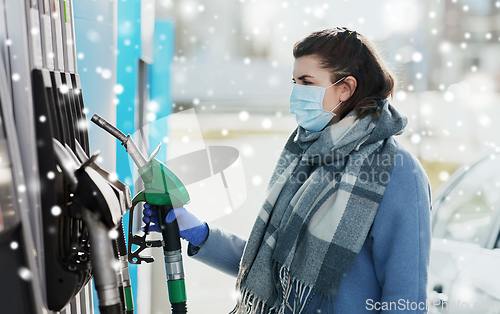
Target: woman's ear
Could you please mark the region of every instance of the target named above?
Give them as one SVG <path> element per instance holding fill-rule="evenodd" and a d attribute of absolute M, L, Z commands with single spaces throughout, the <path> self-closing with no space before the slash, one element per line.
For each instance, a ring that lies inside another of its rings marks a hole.
<path fill-rule="evenodd" d="M 340 101 L 344 102 L 348 100 L 354 93 L 356 89 L 357 85 L 357 80 L 352 76 L 347 76 L 342 83 L 346 83 L 341 85 L 341 88 Z"/>

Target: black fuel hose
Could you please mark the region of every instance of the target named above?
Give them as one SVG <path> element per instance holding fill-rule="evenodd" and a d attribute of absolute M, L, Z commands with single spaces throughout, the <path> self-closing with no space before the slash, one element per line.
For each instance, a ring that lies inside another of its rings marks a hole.
<path fill-rule="evenodd" d="M 119 304 L 113 304 L 115 305 L 103 306 L 99 305 L 99 310 L 101 314 L 122 314 L 122 306 Z"/>
<path fill-rule="evenodd" d="M 187 313 L 187 300 L 185 287 L 183 265 L 182 261 L 181 244 L 177 219 L 170 223 L 166 223 L 165 219 L 172 206 L 162 205 L 164 206 L 158 206 L 158 211 L 160 226 L 162 233 L 164 244 L 163 248 L 167 275 L 167 281 L 169 296 L 173 314 L 183 314 Z"/>

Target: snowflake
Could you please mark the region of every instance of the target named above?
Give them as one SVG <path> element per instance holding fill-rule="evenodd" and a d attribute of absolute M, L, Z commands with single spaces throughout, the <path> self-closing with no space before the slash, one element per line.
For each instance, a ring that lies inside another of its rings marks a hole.
<path fill-rule="evenodd" d="M 14 241 L 13 240 L 10 244 L 10 248 L 13 250 L 16 250 L 19 246 L 18 242 Z"/>
<path fill-rule="evenodd" d="M 115 229 L 113 229 L 108 232 L 108 237 L 111 239 L 117 239 L 119 235 L 119 232 Z"/>
<path fill-rule="evenodd" d="M 124 87 L 120 84 L 118 84 L 114 86 L 114 89 L 113 89 L 116 94 L 120 94 L 123 93 L 124 89 Z"/>
<path fill-rule="evenodd" d="M 60 207 L 56 205 L 57 206 L 53 206 L 51 209 L 51 214 L 54 216 L 59 216 L 62 212 L 61 208 Z"/>
<path fill-rule="evenodd" d="M 249 113 L 246 111 L 241 111 L 239 114 L 239 119 L 242 121 L 247 121 L 249 117 Z"/>
<path fill-rule="evenodd" d="M 411 142 L 414 144 L 418 144 L 421 140 L 421 136 L 418 134 L 416 133 L 412 135 L 411 138 Z"/>
<path fill-rule="evenodd" d="M 445 181 L 449 179 L 449 173 L 446 171 L 441 171 L 439 174 L 439 178 L 441 181 Z"/>
<path fill-rule="evenodd" d="M 252 177 L 252 182 L 255 186 L 259 186 L 262 182 L 262 180 L 261 176 L 257 175 L 256 175 Z"/>
<path fill-rule="evenodd" d="M 18 274 L 23 280 L 27 281 L 31 280 L 32 276 L 32 274 L 30 270 L 28 268 L 24 267 L 20 267 L 18 270 Z"/>
<path fill-rule="evenodd" d="M 272 121 L 270 119 L 266 118 L 262 120 L 262 124 L 261 122 L 263 128 L 265 129 L 269 129 L 272 125 Z"/>
<path fill-rule="evenodd" d="M 112 72 L 108 69 L 103 69 L 101 74 L 103 78 L 103 79 L 107 79 L 111 78 L 112 74 Z"/>
<path fill-rule="evenodd" d="M 419 52 L 414 52 L 412 55 L 412 60 L 417 63 L 421 61 L 423 58 L 422 54 Z"/>

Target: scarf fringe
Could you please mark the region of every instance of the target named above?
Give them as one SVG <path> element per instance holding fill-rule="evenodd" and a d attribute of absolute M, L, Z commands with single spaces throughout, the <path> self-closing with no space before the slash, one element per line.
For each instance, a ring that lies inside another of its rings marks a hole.
<path fill-rule="evenodd" d="M 277 314 L 276 310 L 270 307 L 264 302 L 251 293 L 247 290 L 244 290 L 240 295 L 240 297 L 234 309 L 229 314 Z"/>
<path fill-rule="evenodd" d="M 235 307 L 229 314 L 303 314 L 316 312 L 317 309 L 321 309 L 323 314 L 333 314 L 333 300 L 319 292 L 314 290 L 312 286 L 303 283 L 296 279 L 291 277 L 288 269 L 284 266 L 279 267 L 276 263 L 279 268 L 279 278 L 281 289 L 281 298 L 274 306 L 270 306 L 264 301 L 245 288 L 240 286 L 241 282 L 238 280 L 237 286 L 240 293 Z M 292 292 L 293 294 L 293 304 L 288 303 Z"/>

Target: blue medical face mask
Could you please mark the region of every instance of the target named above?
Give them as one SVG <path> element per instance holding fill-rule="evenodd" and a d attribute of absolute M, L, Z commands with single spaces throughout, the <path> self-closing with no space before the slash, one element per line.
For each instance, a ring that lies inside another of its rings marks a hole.
<path fill-rule="evenodd" d="M 290 99 L 290 112 L 296 115 L 296 122 L 305 129 L 311 132 L 317 132 L 323 129 L 336 114 L 332 111 L 342 103 L 342 101 L 330 111 L 327 111 L 322 108 L 323 100 L 326 89 L 337 84 L 346 78 L 345 76 L 328 87 L 310 86 L 298 84 L 294 84 L 294 85 Z"/>

